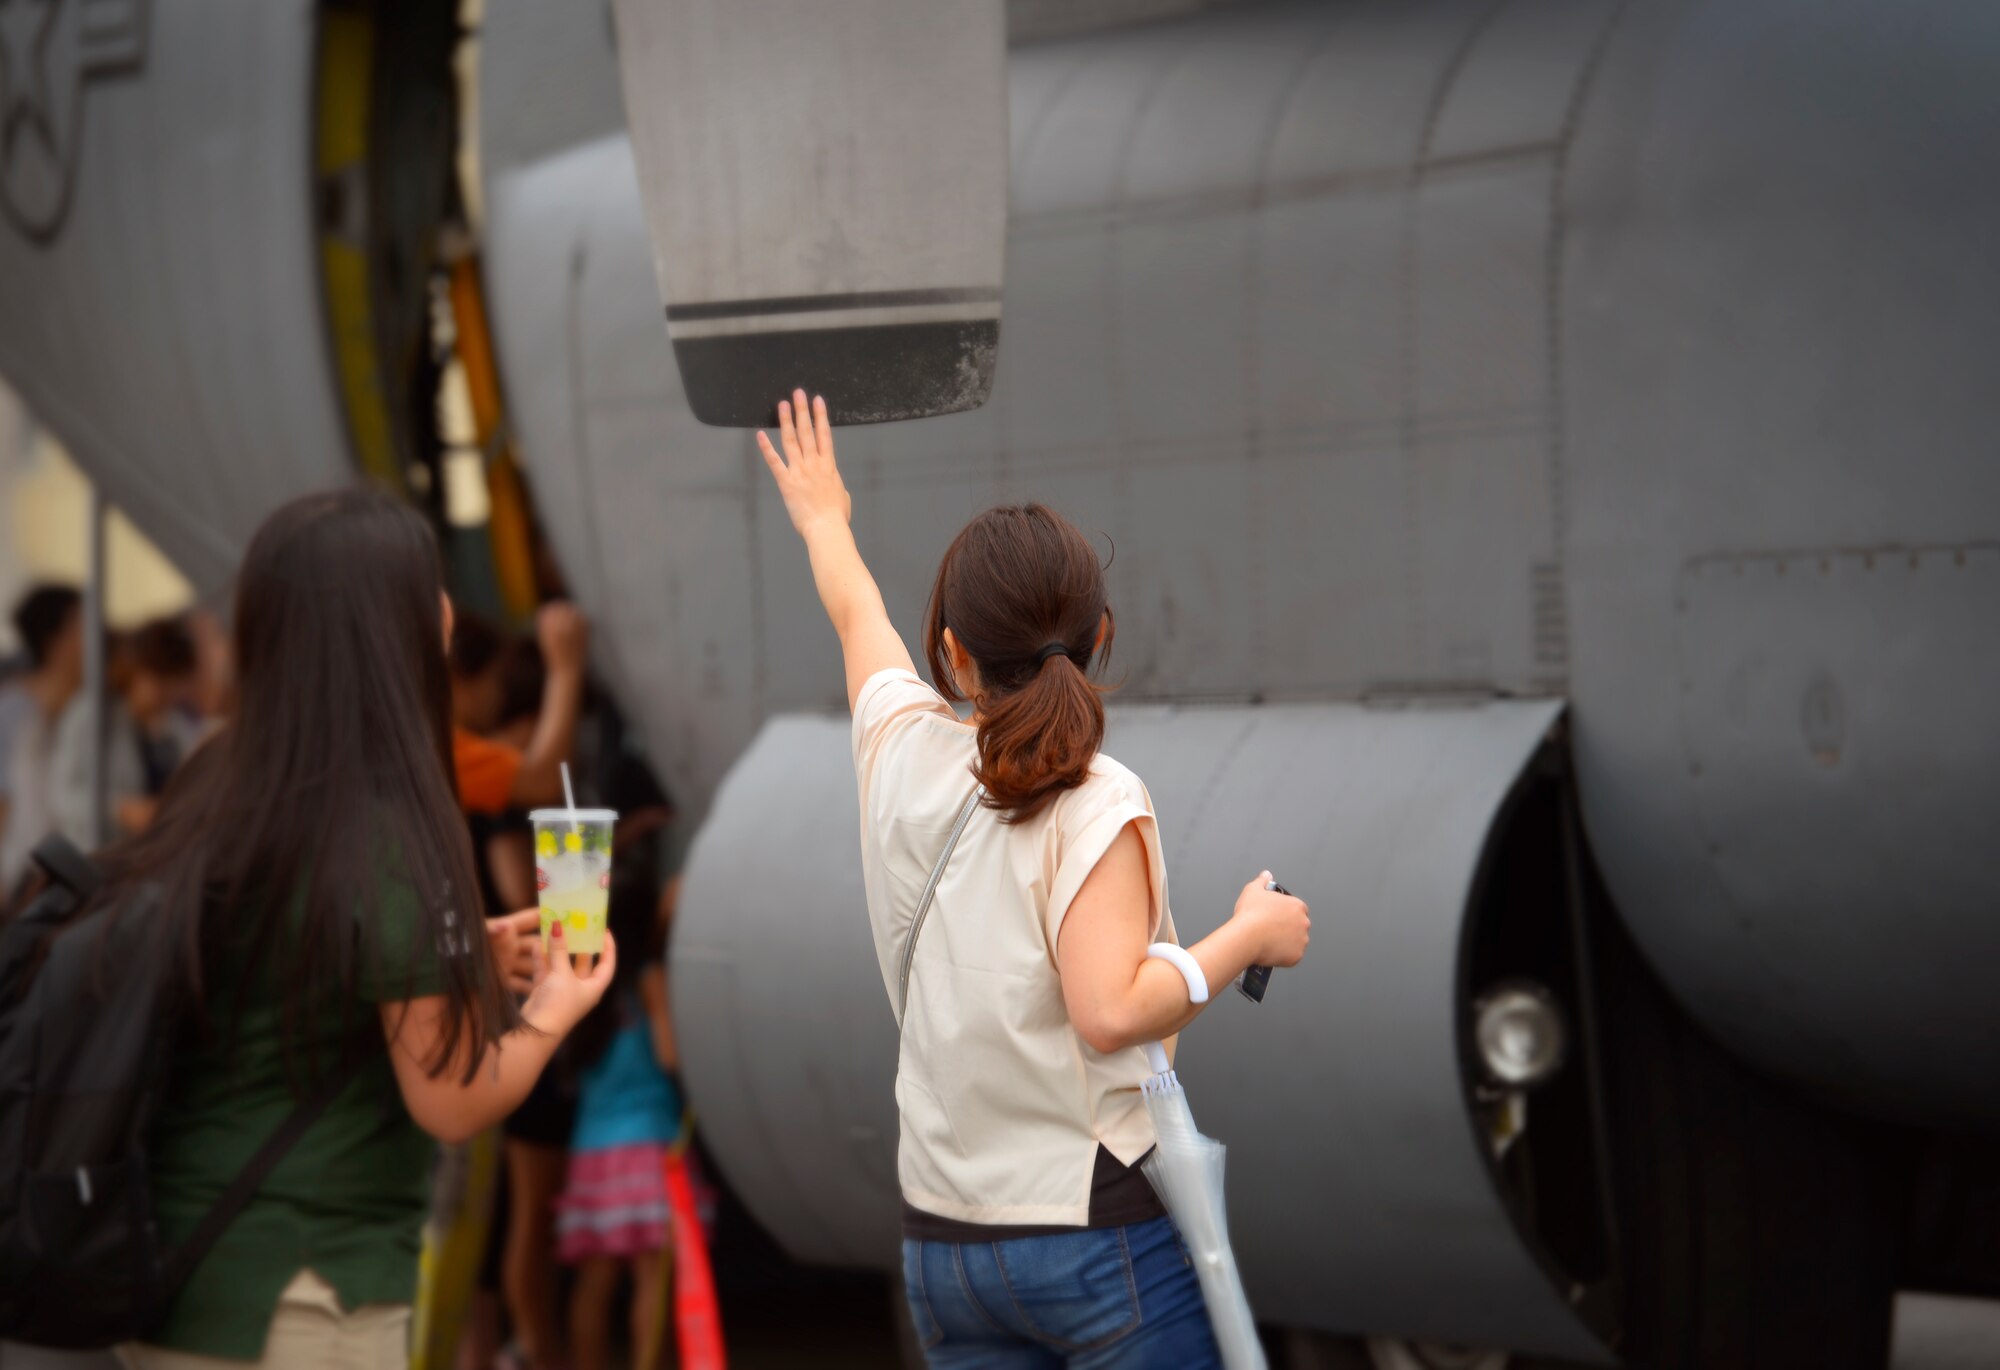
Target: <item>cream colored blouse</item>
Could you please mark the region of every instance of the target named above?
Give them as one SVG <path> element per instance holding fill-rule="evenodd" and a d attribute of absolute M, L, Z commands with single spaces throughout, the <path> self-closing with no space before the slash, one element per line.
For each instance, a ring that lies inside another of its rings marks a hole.
<path fill-rule="evenodd" d="M 1010 825 L 985 807 L 973 813 L 935 895 L 914 955 L 896 1082 L 901 1127 L 898 1163 L 902 1195 L 916 1209 L 959 1221 L 992 1224 L 1087 1224 L 1095 1153 L 1100 1142 L 1124 1165 L 1136 1162 L 1155 1141 L 1139 1088 L 1150 1072 L 1138 1046 L 1105 1055 L 1090 1048 L 1069 1023 L 1057 971 L 1056 948 L 1061 922 L 1084 879 L 1127 823 L 1136 823 L 1147 853 L 1153 892 L 1153 940 L 1173 940 L 1163 859 L 1151 799 L 1136 774 L 1100 753 L 1088 780 L 1025 823 Z M 862 862 L 875 950 L 893 1008 L 904 942 L 923 889 L 974 782 L 975 733 L 938 694 L 909 671 L 893 668 L 870 677 L 856 701 L 852 736 L 860 798 Z"/>

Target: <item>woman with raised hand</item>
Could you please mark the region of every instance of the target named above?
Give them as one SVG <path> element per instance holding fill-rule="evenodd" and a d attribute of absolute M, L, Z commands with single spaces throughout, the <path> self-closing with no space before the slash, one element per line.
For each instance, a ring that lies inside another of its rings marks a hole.
<path fill-rule="evenodd" d="M 433 534 L 419 514 L 385 494 L 357 490 L 304 497 L 273 512 L 252 540 L 238 577 L 234 631 L 238 703 L 232 719 L 175 774 L 147 831 L 103 853 L 111 901 L 156 886 L 165 966 L 189 1004 L 151 1154 L 155 1211 L 169 1250 L 186 1240 L 248 1161 L 307 1098 L 331 1098 L 197 1265 L 147 1342 L 120 1348 L 126 1363 L 144 1370 L 339 1365 L 364 1370 L 405 1366 L 434 1139 L 466 1140 L 518 1106 L 564 1036 L 597 1003 L 616 970 L 612 942 L 597 961 L 541 952 L 533 909 L 483 923 L 469 837 L 454 797 L 447 648 L 452 617 Z M 529 992 L 518 1012 L 508 990 Z"/>
<path fill-rule="evenodd" d="M 779 451 L 762 432 L 757 440 L 810 559 L 815 585 L 842 644 L 860 797 L 864 880 L 878 960 L 903 1027 L 897 1074 L 905 1281 L 917 1332 L 932 1366 L 1200 1367 L 1219 1363 L 1201 1292 L 1178 1237 L 1139 1165 L 1155 1141 L 1140 1087 L 1151 1072 L 1141 1045 L 1170 1038 L 1199 1014 L 1180 970 L 1146 955 L 1149 943 L 1174 940 L 1161 844 L 1150 798 L 1137 775 L 1102 753 L 1102 688 L 1091 679 L 1110 653 L 1113 625 L 1100 564 L 1082 533 L 1039 504 L 989 509 L 960 530 L 941 561 L 924 622 L 924 649 L 935 689 L 920 680 L 856 546 L 824 401 L 798 392 L 778 406 Z M 1244 887 L 1230 921 L 1188 950 L 1211 986 L 1227 984 L 1252 964 L 1290 966 L 1302 959 L 1310 932 L 1307 906 L 1255 878 Z M 951 704 L 972 704 L 962 722 Z"/>

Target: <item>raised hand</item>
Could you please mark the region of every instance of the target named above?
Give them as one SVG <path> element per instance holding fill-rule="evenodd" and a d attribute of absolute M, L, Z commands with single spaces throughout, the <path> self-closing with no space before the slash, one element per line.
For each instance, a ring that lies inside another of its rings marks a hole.
<path fill-rule="evenodd" d="M 804 390 L 795 390 L 791 399 L 778 404 L 778 433 L 783 459 L 767 434 L 759 431 L 757 441 L 795 528 L 805 542 L 817 592 L 841 641 L 850 708 L 868 678 L 885 669 L 915 670 L 909 652 L 890 622 L 877 587 L 861 557 L 850 526 L 851 500 L 837 468 L 829 419 L 823 396 L 809 403 Z"/>
<path fill-rule="evenodd" d="M 546 663 L 551 670 L 575 669 L 581 670 L 588 658 L 588 622 L 577 606 L 563 601 L 556 601 L 545 605 L 537 612 L 535 625 L 536 635 Z"/>
<path fill-rule="evenodd" d="M 789 401 L 781 400 L 778 406 L 778 428 L 782 459 L 766 433 L 759 431 L 757 439 L 761 452 L 774 477 L 796 532 L 808 537 L 814 528 L 832 522 L 846 527 L 851 517 L 851 500 L 837 468 L 831 430 L 823 397 L 814 397 L 809 408 L 806 393 L 799 388 Z"/>

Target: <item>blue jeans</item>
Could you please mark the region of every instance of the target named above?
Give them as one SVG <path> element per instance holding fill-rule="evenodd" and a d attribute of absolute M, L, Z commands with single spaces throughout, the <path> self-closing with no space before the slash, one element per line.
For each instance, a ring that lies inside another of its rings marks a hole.
<path fill-rule="evenodd" d="M 1159 1218 L 1127 1226 L 985 1243 L 903 1242 L 904 1278 L 915 1327 L 930 1367 L 1067 1367 L 1071 1370 L 1201 1370 L 1221 1363 L 1195 1273 L 1170 1219 Z"/>

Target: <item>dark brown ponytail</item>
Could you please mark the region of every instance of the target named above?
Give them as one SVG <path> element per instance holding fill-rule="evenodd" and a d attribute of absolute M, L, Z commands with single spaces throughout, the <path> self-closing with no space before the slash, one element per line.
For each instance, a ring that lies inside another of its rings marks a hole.
<path fill-rule="evenodd" d="M 987 788 L 986 803 L 1014 823 L 1031 819 L 1063 792 L 1083 784 L 1103 739 L 1102 689 L 1089 675 L 1109 657 L 1113 633 L 1102 568 L 1090 543 L 1074 525 L 1041 504 L 996 507 L 978 516 L 959 533 L 943 556 L 926 615 L 924 645 L 930 672 L 940 691 L 955 702 L 967 697 L 950 669 L 943 634 L 947 627 L 977 666 L 980 684 L 977 777 Z"/>

